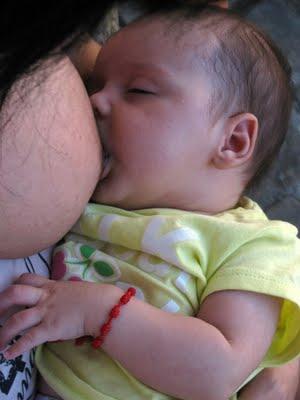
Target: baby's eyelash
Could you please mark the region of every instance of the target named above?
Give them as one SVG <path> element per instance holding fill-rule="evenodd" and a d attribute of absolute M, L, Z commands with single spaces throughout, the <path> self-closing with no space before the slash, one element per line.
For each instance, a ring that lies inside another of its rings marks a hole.
<path fill-rule="evenodd" d="M 155 94 L 152 92 L 144 89 L 136 88 L 130 88 L 132 89 L 128 89 L 128 93 L 146 94 Z"/>

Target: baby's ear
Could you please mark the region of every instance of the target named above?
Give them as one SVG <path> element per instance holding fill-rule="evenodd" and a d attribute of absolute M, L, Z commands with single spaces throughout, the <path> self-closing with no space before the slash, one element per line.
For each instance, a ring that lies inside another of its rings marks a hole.
<path fill-rule="evenodd" d="M 219 169 L 232 168 L 240 166 L 246 163 L 252 156 L 256 144 L 258 129 L 258 120 L 252 113 L 242 113 L 228 118 L 224 126 L 224 129 L 219 146 L 213 158 L 214 165 Z"/>

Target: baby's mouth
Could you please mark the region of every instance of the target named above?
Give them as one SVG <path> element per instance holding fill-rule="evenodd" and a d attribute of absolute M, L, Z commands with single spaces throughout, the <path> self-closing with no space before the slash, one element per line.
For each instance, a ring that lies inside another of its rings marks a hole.
<path fill-rule="evenodd" d="M 100 181 L 104 180 L 109 174 L 111 170 L 112 166 L 112 162 L 113 162 L 111 155 L 103 148 L 103 163 L 102 172 L 100 177 Z"/>
<path fill-rule="evenodd" d="M 102 125 L 99 117 L 98 116 L 97 110 L 94 110 L 95 117 L 99 135 L 100 136 L 100 140 L 102 144 L 102 173 L 101 173 L 99 181 L 103 180 L 107 177 L 111 170 L 112 166 L 112 157 L 110 153 L 107 148 L 106 142 L 106 138 L 105 129 Z"/>

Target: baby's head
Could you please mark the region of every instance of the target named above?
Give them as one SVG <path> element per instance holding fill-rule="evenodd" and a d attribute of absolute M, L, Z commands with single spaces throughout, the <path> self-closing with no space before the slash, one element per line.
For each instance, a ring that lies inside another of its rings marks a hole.
<path fill-rule="evenodd" d="M 234 206 L 247 185 L 257 179 L 277 153 L 286 133 L 291 107 L 290 71 L 287 64 L 279 51 L 261 31 L 238 17 L 222 10 L 211 8 L 200 11 L 198 6 L 170 6 L 164 13 L 148 15 L 126 27 L 110 39 L 99 54 L 94 73 L 95 90 L 91 97 L 105 153 L 104 170 L 94 196 L 95 201 L 130 209 L 157 207 L 169 207 L 211 213 L 216 213 Z"/>

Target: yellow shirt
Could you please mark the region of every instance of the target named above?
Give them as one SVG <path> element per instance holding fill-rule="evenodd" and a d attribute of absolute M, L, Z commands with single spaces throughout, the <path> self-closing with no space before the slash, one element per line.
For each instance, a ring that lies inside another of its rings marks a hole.
<path fill-rule="evenodd" d="M 127 211 L 111 207 L 91 204 L 87 206 L 82 216 L 62 246 L 55 251 L 53 271 L 54 279 L 79 279 L 96 282 L 114 284 L 125 290 L 130 286 L 136 287 L 138 298 L 166 311 L 193 316 L 197 313 L 204 299 L 211 293 L 222 290 L 243 290 L 267 294 L 284 299 L 277 329 L 270 349 L 259 367 L 249 379 L 265 367 L 279 365 L 297 356 L 300 352 L 300 244 L 295 226 L 279 221 L 269 221 L 258 205 L 249 199 L 243 198 L 235 209 L 211 216 L 170 209 L 154 209 L 134 211 Z M 89 344 L 75 348 L 73 341 L 61 343 L 43 345 L 37 349 L 36 360 L 40 372 L 53 389 L 65 400 L 139 400 L 143 399 L 160 400 L 172 398 L 157 392 L 137 380 L 116 361 L 100 350 L 95 352 Z"/>

